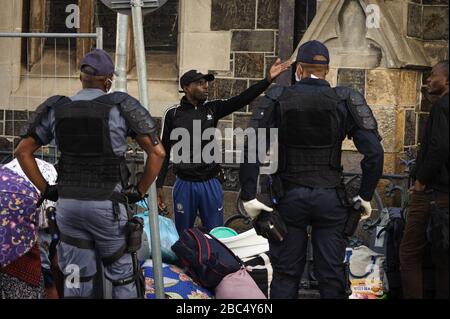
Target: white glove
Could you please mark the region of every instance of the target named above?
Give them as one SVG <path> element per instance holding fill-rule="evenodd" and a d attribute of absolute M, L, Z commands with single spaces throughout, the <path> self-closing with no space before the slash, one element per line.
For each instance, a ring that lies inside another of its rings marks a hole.
<path fill-rule="evenodd" d="M 358 196 L 353 199 L 354 203 L 358 201 L 360 201 L 363 209 L 364 209 L 361 220 L 362 219 L 363 220 L 370 218 L 372 213 L 372 207 L 370 202 L 364 200 L 359 196 Z"/>
<path fill-rule="evenodd" d="M 267 206 L 260 202 L 256 199 L 253 200 L 245 202 L 243 202 L 243 206 L 248 215 L 252 220 L 258 217 L 262 210 L 265 211 L 269 212 L 273 212 L 273 209 Z"/>

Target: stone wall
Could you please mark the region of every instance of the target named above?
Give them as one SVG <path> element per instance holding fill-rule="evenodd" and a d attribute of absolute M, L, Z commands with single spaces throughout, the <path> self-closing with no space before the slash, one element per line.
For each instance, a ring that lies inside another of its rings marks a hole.
<path fill-rule="evenodd" d="M 382 143 L 386 154 L 385 169 L 385 174 L 403 173 L 404 169 L 400 164 L 400 160 L 404 155 L 405 150 L 416 147 L 418 142 L 418 111 L 420 107 L 420 90 L 422 83 L 422 72 L 411 70 L 401 70 L 379 69 L 370 70 L 360 69 L 342 69 L 334 69 L 330 76 L 329 80 L 340 86 L 348 86 L 352 87 L 364 95 L 378 121 L 380 134 L 383 138 Z M 361 172 L 360 163 L 354 159 L 361 158 L 351 141 L 345 141 L 344 146 L 344 162 L 345 170 L 351 172 Z"/>
<path fill-rule="evenodd" d="M 408 14 L 406 32 L 408 37 L 423 41 L 425 50 L 430 62 L 430 67 L 441 61 L 449 58 L 448 51 L 449 27 L 449 0 L 413 0 L 408 2 Z M 434 99 L 424 94 L 420 94 L 419 103 L 414 110 L 408 110 L 406 117 L 406 126 L 407 134 L 406 141 L 409 146 L 417 146 L 421 141 L 424 128 Z M 425 85 L 426 80 L 430 73 L 429 70 L 424 70 L 421 74 L 421 85 Z M 416 138 L 415 143 L 412 143 L 414 133 Z"/>
<path fill-rule="evenodd" d="M 449 0 L 408 0 L 408 10 L 407 33 L 408 36 L 428 41 L 433 40 L 448 40 L 449 23 L 448 8 Z"/>

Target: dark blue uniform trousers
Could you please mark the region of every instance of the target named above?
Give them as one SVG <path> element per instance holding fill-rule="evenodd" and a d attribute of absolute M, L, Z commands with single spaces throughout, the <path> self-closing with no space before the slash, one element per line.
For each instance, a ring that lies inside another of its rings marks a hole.
<path fill-rule="evenodd" d="M 281 200 L 278 208 L 280 213 L 287 225 L 288 233 L 283 242 L 270 242 L 270 250 L 274 272 L 274 276 L 271 287 L 271 299 L 297 299 L 301 277 L 305 266 L 308 239 L 307 232 L 307 226 L 312 225 L 312 232 L 311 236 L 313 247 L 314 273 L 319 282 L 320 295 L 324 299 L 337 299 L 346 298 L 345 289 L 346 283 L 344 261 L 347 242 L 343 232 L 347 216 L 347 209 L 342 206 L 335 189 L 315 189 L 304 187 L 298 187 L 288 190 L 285 197 Z"/>

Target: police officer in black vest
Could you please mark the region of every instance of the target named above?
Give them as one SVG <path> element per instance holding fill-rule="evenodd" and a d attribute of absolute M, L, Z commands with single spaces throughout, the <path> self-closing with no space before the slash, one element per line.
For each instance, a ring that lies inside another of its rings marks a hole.
<path fill-rule="evenodd" d="M 114 71 L 113 61 L 105 51 L 97 49 L 87 54 L 81 62 L 80 70 L 83 89 L 73 97 L 53 96 L 38 107 L 15 153 L 24 172 L 43 194 L 42 199 L 58 200 L 56 218 L 60 233 L 61 242 L 58 248 L 59 266 L 66 277 L 64 293 L 65 298 L 85 298 L 100 297 L 94 290 L 102 286 L 102 282 L 96 282 L 100 259 L 105 267 L 105 277 L 113 283 L 113 298 L 124 299 L 142 297 L 142 285 L 139 285 L 136 263 L 133 264 L 131 254 L 139 248 L 139 237 L 133 232 L 141 227 L 129 217 L 126 207 L 128 203 L 135 203 L 143 199 L 148 189 L 157 177 L 165 157 L 165 153 L 157 134 L 156 123 L 145 108 L 135 99 L 124 93 L 105 94 L 110 90 Z M 58 185 L 48 185 L 38 169 L 33 154 L 39 148 L 50 143 L 54 138 L 61 153 L 58 170 Z M 128 188 L 129 173 L 125 161 L 128 137 L 134 138 L 148 155 L 143 176 L 138 185 Z"/>
<path fill-rule="evenodd" d="M 310 41 L 300 47 L 297 59 L 298 64 L 296 72 L 299 82 L 291 87 L 274 86 L 260 99 L 251 121 L 251 128 L 278 128 L 279 160 L 277 173 L 273 176 L 282 186 L 282 190 L 278 189 L 277 193 L 282 194 L 276 207 L 288 230 L 283 241 L 269 240 L 271 258 L 274 274 L 271 290 L 271 299 L 298 299 L 299 285 L 306 261 L 307 241 L 307 227 L 312 225 L 312 238 L 315 275 L 318 279 L 321 298 L 332 299 L 347 298 L 344 262 L 347 241 L 344 230 L 349 211 L 343 204 L 337 190 L 341 184 L 342 175 L 341 154 L 342 142 L 347 137 L 353 139 L 358 151 L 364 155 L 361 165 L 363 175 L 359 194 L 352 200 L 362 204 L 364 218 L 368 218 L 372 211 L 370 203 L 383 170 L 384 154 L 377 128 L 377 123 L 363 96 L 350 88 L 342 87 L 332 88 L 325 79 L 328 72 L 330 59 L 328 49 L 319 41 Z M 246 163 L 241 166 L 240 177 L 242 188 L 241 198 L 250 217 L 255 218 L 263 211 L 272 212 L 272 208 L 268 207 L 256 199 L 256 193 L 259 170 L 259 164 Z"/>

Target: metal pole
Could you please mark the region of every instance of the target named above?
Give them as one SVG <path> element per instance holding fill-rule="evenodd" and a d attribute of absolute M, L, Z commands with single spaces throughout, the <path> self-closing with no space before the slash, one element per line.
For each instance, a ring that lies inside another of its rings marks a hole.
<path fill-rule="evenodd" d="M 115 63 L 117 76 L 114 81 L 114 91 L 119 91 L 127 93 L 127 83 L 126 60 L 127 53 L 128 21 L 128 16 L 125 15 L 125 20 L 122 14 L 118 14 L 117 25 L 116 48 L 116 59 Z M 112 299 L 112 292 L 113 288 L 112 283 L 108 280 L 102 280 L 103 286 L 103 299 Z M 99 43 L 102 47 L 103 35 L 103 28 L 97 28 L 97 48 L 100 48 Z M 103 272 L 104 275 L 104 269 L 99 266 L 99 267 Z M 105 278 L 103 274 L 103 278 Z M 126 43 L 123 45 L 121 44 Z"/>
<path fill-rule="evenodd" d="M 147 82 L 147 74 L 144 39 L 142 11 L 143 4 L 143 0 L 131 0 L 132 14 L 135 48 L 137 70 L 139 82 L 139 92 L 142 105 L 149 109 Z M 148 201 L 149 211 L 149 219 L 151 234 L 151 242 L 154 277 L 156 292 L 156 299 L 165 299 L 164 291 L 161 248 L 159 227 L 156 187 L 154 183 L 150 188 Z M 144 158 L 144 163 L 146 160 L 146 155 Z"/>
<path fill-rule="evenodd" d="M 96 30 L 96 36 L 97 34 L 96 41 L 96 45 L 97 49 L 103 49 L 103 28 L 99 27 L 97 27 Z"/>
<path fill-rule="evenodd" d="M 116 51 L 115 63 L 116 69 L 116 75 L 114 83 L 114 91 L 117 91 L 127 93 L 127 72 L 128 36 L 128 15 L 117 13 L 117 28 Z"/>
<path fill-rule="evenodd" d="M 29 33 L 7 32 L 0 32 L 0 38 L 6 37 L 7 38 L 11 38 L 9 37 L 16 38 L 69 38 L 83 38 L 98 39 L 99 34 L 97 33 Z M 103 33 L 103 29 L 101 27 L 101 34 Z"/>

